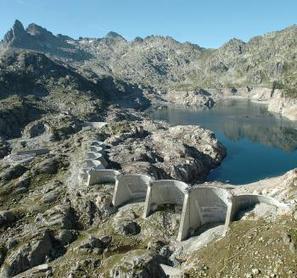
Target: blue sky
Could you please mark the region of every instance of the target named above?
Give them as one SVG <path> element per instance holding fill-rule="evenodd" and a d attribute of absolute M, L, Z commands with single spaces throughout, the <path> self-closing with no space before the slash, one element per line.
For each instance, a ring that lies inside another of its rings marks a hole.
<path fill-rule="evenodd" d="M 253 36 L 276 30 L 282 29 L 297 22 L 297 0 L 291 0 L 214 0 L 92 0 L 0 0 L 0 38 L 11 27 L 15 19 L 21 20 L 25 26 L 33 22 L 45 27 L 55 34 L 60 33 L 76 38 L 80 36 L 101 37 L 112 29 L 130 40 L 138 36 L 144 37 L 152 34 L 169 35 L 180 41 L 190 41 L 205 47 L 218 47 L 231 38 L 236 37 L 246 41 Z"/>

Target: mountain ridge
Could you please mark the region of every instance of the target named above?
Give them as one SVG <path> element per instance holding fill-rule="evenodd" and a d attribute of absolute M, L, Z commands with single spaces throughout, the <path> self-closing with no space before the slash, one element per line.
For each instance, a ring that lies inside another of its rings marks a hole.
<path fill-rule="evenodd" d="M 162 91 L 179 90 L 194 90 L 198 87 L 205 88 L 226 88 L 252 86 L 283 89 L 289 96 L 296 96 L 297 64 L 297 47 L 295 47 L 297 40 L 297 25 L 292 25 L 282 30 L 251 38 L 247 43 L 234 37 L 217 49 L 202 48 L 198 45 L 187 42 L 181 43 L 171 37 L 154 35 L 128 41 L 122 36 L 114 32 L 109 32 L 104 38 L 81 38 L 77 40 L 64 35 L 54 35 L 46 29 L 35 24 L 30 24 L 26 30 L 20 22 L 16 21 L 13 27 L 4 37 L 1 48 L 17 48 L 38 51 L 67 63 L 81 71 L 93 71 L 97 76 L 108 75 L 132 83 Z"/>

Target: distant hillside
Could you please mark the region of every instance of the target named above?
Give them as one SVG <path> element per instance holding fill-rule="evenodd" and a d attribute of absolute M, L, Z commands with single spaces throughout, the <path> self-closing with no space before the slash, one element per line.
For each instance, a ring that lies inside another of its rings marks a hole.
<path fill-rule="evenodd" d="M 56 118 L 62 115 L 69 115 L 71 119 L 80 121 L 95 120 L 102 120 L 105 112 L 109 104 L 122 104 L 123 107 L 144 108 L 149 104 L 148 100 L 143 97 L 141 90 L 132 85 L 109 76 L 102 76 L 101 78 L 89 72 L 82 74 L 68 64 L 58 60 L 54 60 L 42 53 L 13 47 L 8 47 L 0 56 L 0 136 L 10 137 L 19 136 L 21 130 L 25 125 L 34 120 L 40 119 L 46 115 L 51 115 L 52 118 Z"/>
<path fill-rule="evenodd" d="M 16 21 L 11 30 L 6 34 L 2 43 L 2 49 L 13 48 L 29 49 L 43 53 L 68 63 L 83 72 L 92 72 L 99 76 L 104 75 L 109 75 L 119 79 L 140 85 L 166 91 L 172 89 L 191 90 L 197 87 L 208 88 L 216 88 L 252 86 L 262 86 L 280 88 L 292 96 L 297 95 L 296 89 L 297 83 L 297 26 L 292 26 L 283 30 L 252 38 L 249 42 L 244 42 L 237 39 L 232 39 L 221 47 L 217 49 L 206 49 L 190 43 L 180 43 L 169 37 L 151 36 L 144 38 L 137 38 L 129 43 L 120 35 L 114 32 L 110 32 L 104 38 L 81 38 L 76 40 L 64 35 L 55 35 L 43 28 L 35 24 L 30 24 L 26 30 L 20 22 Z"/>
<path fill-rule="evenodd" d="M 54 55 L 58 57 L 77 59 L 85 59 L 90 58 L 90 55 L 82 50 L 76 48 L 76 46 L 71 44 L 67 42 L 68 39 L 71 40 L 71 38 L 66 36 L 60 35 L 56 36 L 51 33 L 44 28 L 33 23 L 28 26 L 26 30 L 20 21 L 16 20 L 11 30 L 8 31 L 4 37 L 3 42 L 5 46 L 23 49 L 33 50 L 42 52 L 50 55 Z"/>
<path fill-rule="evenodd" d="M 0 57 L 0 137 L 5 136 L 9 137 L 19 135 L 20 129 L 30 122 L 46 115 L 58 115 L 62 114 L 69 115 L 76 119 L 88 119 L 92 117 L 98 117 L 99 112 L 104 108 L 103 103 L 106 98 L 104 92 L 100 86 L 85 78 L 75 72 L 70 68 L 56 63 L 43 54 L 22 50 L 17 51 L 8 51 Z"/>
<path fill-rule="evenodd" d="M 87 115 L 94 112 L 91 103 L 99 107 L 100 105 L 100 99 L 103 100 L 104 94 L 98 85 L 90 81 L 73 71 L 72 69 L 56 63 L 48 58 L 43 54 L 24 51 L 11 51 L 4 54 L 0 60 L 0 99 L 6 98 L 10 96 L 15 95 L 22 97 L 33 97 L 47 102 L 47 109 L 59 112 L 70 112 L 74 114 Z"/>

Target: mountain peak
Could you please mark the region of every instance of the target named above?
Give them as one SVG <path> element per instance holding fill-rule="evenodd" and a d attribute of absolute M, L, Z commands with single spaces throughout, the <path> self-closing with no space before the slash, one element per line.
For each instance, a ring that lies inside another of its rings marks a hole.
<path fill-rule="evenodd" d="M 34 23 L 30 23 L 32 24 L 29 24 L 26 30 L 27 32 L 28 33 L 33 36 L 39 36 L 43 34 L 51 34 L 51 35 L 53 34 L 46 29 Z"/>
<path fill-rule="evenodd" d="M 108 32 L 105 36 L 105 38 L 114 39 L 119 39 L 127 41 L 126 40 L 124 37 L 117 33 L 113 31 Z"/>
<path fill-rule="evenodd" d="M 70 58 L 81 59 L 81 57 L 89 57 L 91 55 L 79 49 L 77 49 L 66 41 L 72 38 L 70 38 L 62 35 L 56 36 L 52 33 L 46 29 L 32 22 L 25 30 L 23 25 L 20 21 L 16 20 L 11 30 L 7 32 L 3 39 L 4 45 L 9 47 L 23 49 L 27 49 L 41 52 L 45 53 L 49 53 L 52 55 L 60 55 L 64 57 Z"/>
<path fill-rule="evenodd" d="M 241 40 L 236 38 L 232 38 L 226 43 L 222 46 L 222 49 L 230 51 L 234 53 L 235 54 L 242 54 L 244 50 L 244 48 L 246 44 L 245 42 Z"/>
<path fill-rule="evenodd" d="M 15 22 L 12 28 L 5 34 L 4 38 L 4 42 L 7 43 L 13 43 L 13 42 L 21 40 L 25 35 L 26 37 L 26 32 L 23 25 L 19 20 L 15 20 Z"/>
<path fill-rule="evenodd" d="M 25 31 L 23 24 L 22 25 L 21 21 L 17 20 L 16 19 L 13 26 L 13 30 Z"/>
<path fill-rule="evenodd" d="M 239 45 L 243 45 L 247 44 L 243 41 L 237 38 L 233 38 L 231 39 L 223 45 L 225 46 L 229 46 Z"/>

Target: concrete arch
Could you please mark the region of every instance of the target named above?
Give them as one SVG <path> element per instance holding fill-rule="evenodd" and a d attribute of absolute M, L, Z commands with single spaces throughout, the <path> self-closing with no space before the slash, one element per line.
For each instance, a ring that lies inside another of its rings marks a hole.
<path fill-rule="evenodd" d="M 115 206 L 119 206 L 128 202 L 131 200 L 144 200 L 146 196 L 147 190 L 150 185 L 152 178 L 146 175 L 137 174 L 131 175 L 133 174 L 129 175 L 121 175 L 116 177 L 115 190 L 114 189 L 113 201 L 113 205 Z"/>
<path fill-rule="evenodd" d="M 84 161 L 84 164 L 85 168 L 90 169 L 105 169 L 104 165 L 100 162 L 102 161 L 96 160 L 92 160 L 88 159 Z"/>
<path fill-rule="evenodd" d="M 172 180 L 159 180 L 157 181 L 151 182 L 148 188 L 146 198 L 144 212 L 144 217 L 149 216 L 152 212 L 156 210 L 159 205 L 166 204 L 170 204 L 183 205 L 185 194 L 186 196 L 189 186 L 185 183 L 180 181 Z"/>
<path fill-rule="evenodd" d="M 105 122 L 85 122 L 85 126 L 88 127 L 99 129 L 100 129 L 107 125 L 107 123 Z"/>
<path fill-rule="evenodd" d="M 230 223 L 240 211 L 252 208 L 256 205 L 262 203 L 263 203 L 274 206 L 274 207 L 286 209 L 287 207 L 286 205 L 271 197 L 267 196 L 260 195 L 254 194 L 238 194 L 240 195 L 235 195 L 233 196 L 232 205 L 232 210 L 230 216 Z"/>
<path fill-rule="evenodd" d="M 116 177 L 121 174 L 118 171 L 110 169 L 92 169 L 88 171 L 87 184 L 89 186 L 96 184 L 109 183 L 115 183 L 116 181 Z"/>
<path fill-rule="evenodd" d="M 90 142 L 91 147 L 92 146 L 105 147 L 105 143 L 102 141 L 96 140 L 94 140 Z"/>
<path fill-rule="evenodd" d="M 105 169 L 105 166 L 98 160 L 89 159 L 85 160 L 83 164 L 83 168 L 80 170 L 79 175 L 80 182 L 84 183 L 87 182 L 88 178 L 88 172 L 92 169 L 96 170 Z"/>
<path fill-rule="evenodd" d="M 108 164 L 107 162 L 101 153 L 93 152 L 89 151 L 91 152 L 87 152 L 86 155 L 86 160 L 96 160 L 100 161 L 105 168 L 109 165 Z"/>
<path fill-rule="evenodd" d="M 213 187 L 205 186 L 196 186 L 191 188 L 186 196 L 184 201 L 182 214 L 180 227 L 178 235 L 178 240 L 183 240 L 190 236 L 195 230 L 205 224 L 212 223 L 225 223 L 225 232 L 229 225 L 229 216 L 231 212 L 232 206 L 232 196 L 230 192 L 222 188 Z"/>
<path fill-rule="evenodd" d="M 103 154 L 104 152 L 104 148 L 100 146 L 90 146 L 90 151 L 93 152 L 99 153 Z"/>

